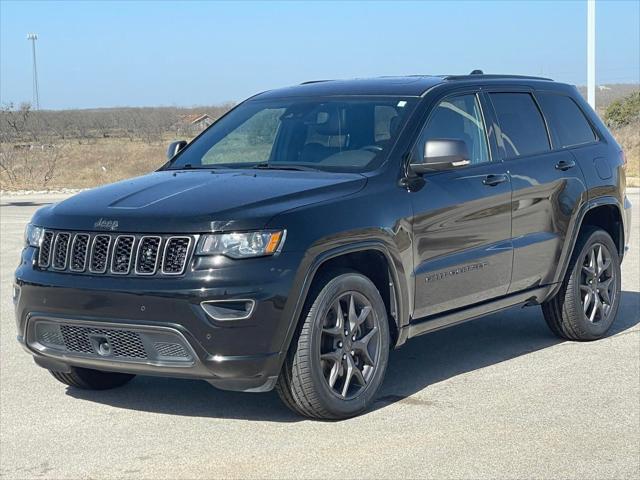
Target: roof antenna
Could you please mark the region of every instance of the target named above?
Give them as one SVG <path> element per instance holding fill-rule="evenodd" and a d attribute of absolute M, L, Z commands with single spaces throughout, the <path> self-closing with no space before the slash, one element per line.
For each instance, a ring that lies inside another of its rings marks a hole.
<path fill-rule="evenodd" d="M 479 69 L 475 69 L 469 74 L 472 75 L 482 75 L 485 73 L 481 70 Z"/>

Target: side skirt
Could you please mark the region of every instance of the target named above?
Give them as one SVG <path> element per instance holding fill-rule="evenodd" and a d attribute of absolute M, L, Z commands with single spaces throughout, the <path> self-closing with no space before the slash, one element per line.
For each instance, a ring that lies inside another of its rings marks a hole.
<path fill-rule="evenodd" d="M 542 303 L 547 297 L 549 291 L 554 285 L 547 285 L 547 286 L 526 290 L 492 300 L 439 315 L 426 317 L 414 321 L 407 326 L 407 338 L 411 338 L 465 322 L 508 308 L 518 305 L 536 305 Z"/>

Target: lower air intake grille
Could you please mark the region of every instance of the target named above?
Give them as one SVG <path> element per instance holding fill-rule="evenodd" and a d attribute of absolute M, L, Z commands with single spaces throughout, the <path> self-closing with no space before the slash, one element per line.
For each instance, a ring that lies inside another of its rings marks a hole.
<path fill-rule="evenodd" d="M 95 354 L 96 352 L 92 338 L 106 338 L 111 346 L 113 356 L 118 357 L 141 359 L 147 359 L 147 354 L 143 344 L 138 333 L 126 330 L 114 329 L 106 329 L 86 327 L 70 325 L 62 325 L 60 328 L 66 349 L 72 352 L 90 354 Z"/>
<path fill-rule="evenodd" d="M 185 358 L 189 358 L 190 356 L 182 345 L 175 343 L 155 342 L 154 346 L 160 356 L 166 357 Z"/>

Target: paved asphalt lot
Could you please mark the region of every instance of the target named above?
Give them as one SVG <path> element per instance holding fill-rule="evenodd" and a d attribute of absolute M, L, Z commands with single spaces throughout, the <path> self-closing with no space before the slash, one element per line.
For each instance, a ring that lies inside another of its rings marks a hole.
<path fill-rule="evenodd" d="M 515 309 L 413 340 L 392 355 L 383 391 L 373 409 L 359 418 L 336 423 L 308 421 L 294 416 L 281 404 L 275 394 L 243 394 L 218 391 L 204 382 L 140 377 L 121 389 L 104 392 L 86 392 L 65 388 L 31 361 L 16 343 L 11 296 L 11 284 L 25 224 L 38 206 L 55 200 L 54 196 L 3 197 L 1 201 L 1 266 L 0 477 L 5 478 L 212 478 L 216 477 L 313 478 L 397 477 L 410 478 L 640 478 L 640 311 L 639 220 L 636 210 L 632 248 L 623 265 L 623 299 L 616 323 L 607 339 L 590 343 L 560 342 L 548 332 L 539 308 Z M 637 188 L 630 199 L 640 206 Z"/>

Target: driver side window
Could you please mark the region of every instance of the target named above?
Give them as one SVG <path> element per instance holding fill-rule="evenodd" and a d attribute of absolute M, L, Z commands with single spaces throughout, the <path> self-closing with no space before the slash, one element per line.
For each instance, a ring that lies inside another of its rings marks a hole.
<path fill-rule="evenodd" d="M 438 139 L 448 139 L 461 140 L 466 143 L 470 158 L 470 164 L 474 165 L 490 161 L 484 123 L 479 103 L 476 95 L 470 94 L 446 98 L 436 106 L 429 119 L 426 127 L 421 134 L 418 146 L 420 155 L 424 157 L 424 147 L 427 140 Z"/>

